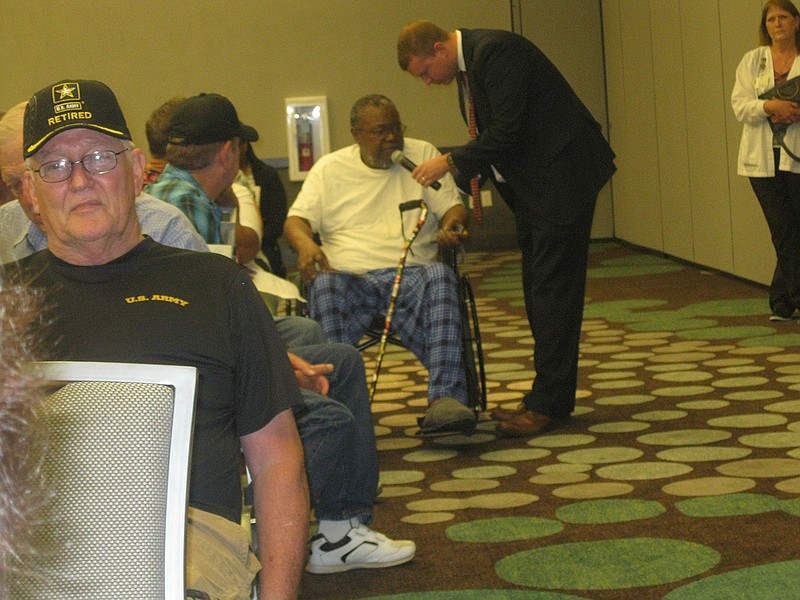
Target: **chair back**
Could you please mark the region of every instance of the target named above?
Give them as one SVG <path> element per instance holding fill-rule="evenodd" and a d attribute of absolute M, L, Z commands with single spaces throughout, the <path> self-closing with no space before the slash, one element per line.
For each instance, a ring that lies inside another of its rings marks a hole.
<path fill-rule="evenodd" d="M 153 599 L 177 600 L 185 598 L 185 561 L 187 497 L 197 371 L 195 367 L 109 363 L 53 362 L 33 365 L 44 381 L 68 382 L 47 397 L 43 414 L 48 437 L 42 472 L 52 496 L 33 535 L 39 552 L 30 574 L 12 584 L 12 598 Z"/>

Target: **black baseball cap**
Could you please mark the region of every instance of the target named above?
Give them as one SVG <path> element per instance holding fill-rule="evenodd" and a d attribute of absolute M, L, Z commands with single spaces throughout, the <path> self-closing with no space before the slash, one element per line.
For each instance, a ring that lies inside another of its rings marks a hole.
<path fill-rule="evenodd" d="M 167 130 L 169 144 L 186 145 L 199 145 L 230 140 L 235 137 L 252 142 L 258 140 L 258 134 L 255 129 L 240 122 L 235 108 L 228 98 L 218 94 L 208 93 L 203 93 L 187 99 L 175 108 L 171 116 Z"/>
<path fill-rule="evenodd" d="M 23 154 L 25 159 L 36 153 L 50 138 L 63 131 L 75 128 L 83 128 L 92 129 L 116 138 L 124 140 L 132 140 L 123 114 L 115 95 L 109 87 L 99 81 L 74 79 L 62 80 L 35 93 L 29 100 L 25 110 L 23 134 Z"/>

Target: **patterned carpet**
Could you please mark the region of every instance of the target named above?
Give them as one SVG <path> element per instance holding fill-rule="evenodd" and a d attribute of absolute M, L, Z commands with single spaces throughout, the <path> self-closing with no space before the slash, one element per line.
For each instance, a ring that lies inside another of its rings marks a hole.
<path fill-rule="evenodd" d="M 553 432 L 529 439 L 499 439 L 485 414 L 473 437 L 422 440 L 414 436 L 416 419 L 425 410 L 426 373 L 411 354 L 393 347 L 387 351 L 373 404 L 383 487 L 373 526 L 391 537 L 414 539 L 419 549 L 415 561 L 392 569 L 303 577 L 303 598 L 392 600 L 607 599 L 639 600 L 784 599 L 800 597 L 800 323 L 769 323 L 765 289 L 611 242 L 592 244 L 579 373 L 578 407 L 571 422 Z M 531 384 L 533 343 L 524 314 L 518 253 L 471 253 L 465 267 L 476 291 L 489 387 L 489 406 L 516 406 Z M 371 377 L 374 354 L 364 355 Z"/>

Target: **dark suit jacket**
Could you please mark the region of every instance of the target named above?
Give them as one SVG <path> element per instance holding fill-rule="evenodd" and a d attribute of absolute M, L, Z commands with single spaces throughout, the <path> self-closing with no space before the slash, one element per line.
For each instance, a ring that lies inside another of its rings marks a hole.
<path fill-rule="evenodd" d="M 593 209 L 597 193 L 614 172 L 613 153 L 601 132 L 600 126 L 555 66 L 534 44 L 522 36 L 507 31 L 461 29 L 462 45 L 470 88 L 473 97 L 479 134 L 478 139 L 453 151 L 453 160 L 463 175 L 469 177 L 478 173 L 489 174 L 493 164 L 508 183 L 497 187 L 518 217 L 540 217 L 557 224 L 569 224 Z"/>

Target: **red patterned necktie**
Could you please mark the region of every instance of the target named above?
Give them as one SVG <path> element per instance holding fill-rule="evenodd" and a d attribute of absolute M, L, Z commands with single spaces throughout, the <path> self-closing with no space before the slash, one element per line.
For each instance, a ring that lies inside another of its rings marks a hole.
<path fill-rule="evenodd" d="M 468 126 L 470 139 L 473 140 L 477 138 L 477 128 L 475 112 L 473 100 L 467 79 L 466 72 L 460 71 L 460 77 L 468 115 Z M 476 223 L 482 223 L 482 207 L 480 193 L 479 177 L 475 176 L 470 181 L 470 189 L 473 205 L 473 213 Z"/>

